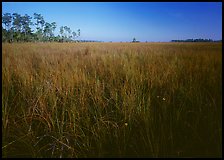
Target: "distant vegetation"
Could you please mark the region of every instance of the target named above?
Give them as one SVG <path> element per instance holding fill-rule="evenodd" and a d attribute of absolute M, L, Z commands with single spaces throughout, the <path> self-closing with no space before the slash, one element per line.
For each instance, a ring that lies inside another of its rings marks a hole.
<path fill-rule="evenodd" d="M 118 43 L 17 43 L 10 44 L 3 43 L 2 48 L 2 157 L 16 157 L 51 158 L 110 157 L 222 157 L 222 44 L 218 43 Z M 37 40 L 42 40 L 52 34 L 35 33 Z"/>
<path fill-rule="evenodd" d="M 222 42 L 222 40 L 215 40 L 217 41 L 210 39 L 204 39 L 198 38 L 200 39 L 193 39 L 179 40 L 171 40 L 171 42 Z"/>
<path fill-rule="evenodd" d="M 133 38 L 132 42 L 135 43 L 137 43 L 141 41 L 137 41 L 136 38 Z"/>
<path fill-rule="evenodd" d="M 78 42 L 102 42 L 104 41 L 92 40 L 78 40 Z"/>
<path fill-rule="evenodd" d="M 6 13 L 2 14 L 2 42 L 54 42 L 52 41 L 59 42 L 68 42 L 75 41 L 78 36 L 79 38 L 80 34 L 80 29 L 76 30 L 78 32 L 72 31 L 72 29 L 67 26 L 61 26 L 60 29 L 60 35 L 55 35 L 54 32 L 57 26 L 56 22 L 54 22 L 50 23 L 45 21 L 43 16 L 40 14 L 35 13 L 33 14 L 33 18 L 27 14 L 23 15 L 23 16 L 17 13 Z M 30 29 L 33 25 L 35 28 L 35 30 Z"/>

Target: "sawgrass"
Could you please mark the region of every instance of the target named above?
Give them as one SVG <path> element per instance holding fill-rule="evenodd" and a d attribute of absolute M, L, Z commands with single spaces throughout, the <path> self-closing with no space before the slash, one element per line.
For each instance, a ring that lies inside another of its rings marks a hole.
<path fill-rule="evenodd" d="M 221 157 L 222 143 L 222 128 L 221 124 L 222 116 L 222 43 L 216 43 L 25 43 L 11 44 L 3 43 L 2 50 L 2 157 L 109 157 Z"/>

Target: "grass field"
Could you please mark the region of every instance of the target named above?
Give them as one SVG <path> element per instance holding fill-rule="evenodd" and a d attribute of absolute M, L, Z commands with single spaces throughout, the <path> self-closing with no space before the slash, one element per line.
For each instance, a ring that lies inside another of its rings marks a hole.
<path fill-rule="evenodd" d="M 3 43 L 2 52 L 2 157 L 222 157 L 222 43 L 23 43 L 7 44 Z"/>

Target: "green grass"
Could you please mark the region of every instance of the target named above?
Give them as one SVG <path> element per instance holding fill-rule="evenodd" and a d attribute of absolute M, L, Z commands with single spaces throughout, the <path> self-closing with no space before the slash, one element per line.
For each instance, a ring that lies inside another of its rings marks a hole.
<path fill-rule="evenodd" d="M 7 44 L 3 43 L 2 54 L 2 157 L 109 157 L 221 157 L 222 143 L 222 88 L 222 43 L 216 43 L 81 43 L 33 43 Z"/>

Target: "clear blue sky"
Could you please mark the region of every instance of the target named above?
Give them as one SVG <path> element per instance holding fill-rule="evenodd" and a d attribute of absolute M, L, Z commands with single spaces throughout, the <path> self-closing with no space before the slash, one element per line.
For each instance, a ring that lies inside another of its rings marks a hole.
<path fill-rule="evenodd" d="M 45 20 L 50 23 L 55 21 L 58 24 L 55 32 L 58 35 L 60 26 L 66 25 L 75 31 L 81 28 L 81 35 L 79 39 L 107 41 L 131 41 L 134 37 L 138 40 L 143 41 L 169 41 L 173 39 L 204 38 L 210 38 L 216 40 L 222 39 L 222 2 L 145 2 L 2 2 L 2 13 L 18 13 L 22 15 L 27 14 L 33 17 L 33 13 L 38 13 L 44 16 Z"/>

